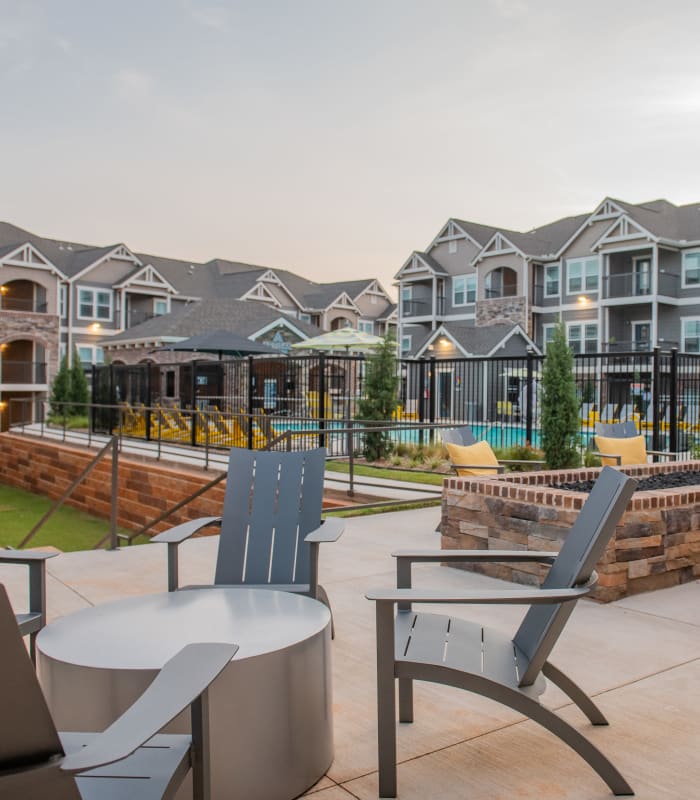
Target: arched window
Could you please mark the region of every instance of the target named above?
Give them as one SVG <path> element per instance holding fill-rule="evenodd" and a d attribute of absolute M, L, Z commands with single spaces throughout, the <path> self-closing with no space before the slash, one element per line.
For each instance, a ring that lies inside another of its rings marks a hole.
<path fill-rule="evenodd" d="M 517 293 L 517 274 L 515 270 L 507 267 L 500 267 L 493 270 L 486 275 L 485 282 L 485 297 L 488 299 L 515 296 Z"/>

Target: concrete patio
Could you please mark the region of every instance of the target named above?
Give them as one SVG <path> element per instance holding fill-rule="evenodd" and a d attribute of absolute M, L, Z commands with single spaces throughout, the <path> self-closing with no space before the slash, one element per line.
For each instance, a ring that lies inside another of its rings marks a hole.
<path fill-rule="evenodd" d="M 560 691 L 549 687 L 543 700 L 579 728 L 615 763 L 643 800 L 698 797 L 700 777 L 697 743 L 700 739 L 700 582 L 696 582 L 603 605 L 587 601 L 579 603 L 551 659 L 591 694 L 611 721 L 610 728 L 593 728 Z M 416 722 L 399 728 L 399 798 L 407 799 L 467 797 L 474 800 L 505 798 L 599 799 L 611 797 L 608 788 L 582 760 L 550 734 L 500 705 L 450 688 L 419 684 L 416 688 Z M 374 605 L 363 598 L 367 588 L 394 585 L 392 550 L 404 547 L 439 548 L 439 534 L 434 532 L 438 509 L 426 509 L 350 519 L 340 542 L 322 547 L 320 574 L 333 606 L 337 632 L 333 647 L 335 733 L 336 757 L 328 774 L 306 795 L 323 800 L 377 798 L 375 684 Z M 112 552 L 98 551 L 64 554 L 48 561 L 48 619 L 126 596 L 166 590 L 165 547 L 145 545 Z M 181 555 L 181 581 L 198 583 L 212 579 L 217 538 L 211 537 L 186 542 Z M 499 581 L 440 566 L 418 566 L 414 585 L 441 588 L 483 588 L 503 585 Z M 452 607 L 451 612 L 512 632 L 523 612 L 523 607 Z M 26 605 L 26 580 L 23 568 L 1 566 L 0 576 L 18 610 Z"/>

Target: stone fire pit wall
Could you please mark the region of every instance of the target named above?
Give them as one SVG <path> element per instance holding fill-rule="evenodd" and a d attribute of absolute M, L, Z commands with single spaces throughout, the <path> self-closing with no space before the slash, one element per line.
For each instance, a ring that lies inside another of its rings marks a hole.
<path fill-rule="evenodd" d="M 596 479 L 600 469 L 512 473 L 491 477 L 450 477 L 445 480 L 442 510 L 442 549 L 501 549 L 558 551 L 586 498 L 586 493 L 551 489 L 546 484 Z M 700 490 L 698 486 L 635 493 L 597 569 L 600 581 L 592 597 L 607 602 L 632 594 L 684 583 L 700 577 Z M 467 565 L 463 568 L 519 583 L 539 584 L 548 567 L 535 564 Z M 631 477 L 646 477 L 661 473 L 700 469 L 700 461 L 651 464 L 623 468 Z"/>

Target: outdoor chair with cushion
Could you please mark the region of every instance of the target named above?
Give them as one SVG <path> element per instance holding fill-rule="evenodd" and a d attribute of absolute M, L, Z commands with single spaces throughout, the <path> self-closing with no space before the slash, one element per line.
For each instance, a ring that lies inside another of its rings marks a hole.
<path fill-rule="evenodd" d="M 2 651 L 0 662 L 0 796 L 5 800 L 100 800 L 155 800 L 173 797 L 191 768 L 194 800 L 208 799 L 209 770 L 207 688 L 239 649 L 236 644 L 206 643 L 189 645 L 169 660 L 138 700 L 118 719 L 102 733 L 58 733 L 17 627 L 4 586 L 0 585 L 0 644 Z M 157 733 L 190 705 L 192 735 L 165 735 Z"/>
<path fill-rule="evenodd" d="M 451 463 L 451 467 L 459 476 L 502 474 L 508 466 L 524 466 L 534 470 L 542 469 L 546 462 L 540 460 L 498 459 L 487 441 L 477 441 L 470 426 L 462 426 L 457 428 L 441 430 L 442 439 L 447 449 Z"/>
<path fill-rule="evenodd" d="M 28 569 L 28 611 L 16 614 L 16 621 L 22 636 L 29 635 L 30 639 L 30 653 L 32 661 L 36 661 L 35 643 L 36 637 L 46 623 L 46 560 L 59 554 L 58 552 L 35 550 L 0 550 L 0 563 L 26 565 Z"/>
<path fill-rule="evenodd" d="M 397 589 L 372 589 L 365 596 L 376 603 L 379 797 L 397 797 L 397 760 L 395 680 L 399 683 L 399 721 L 413 722 L 413 680 L 430 681 L 474 692 L 506 705 L 552 732 L 590 764 L 616 795 L 634 794 L 632 789 L 612 763 L 574 727 L 540 703 L 539 697 L 545 690 L 545 677 L 560 688 L 596 726 L 608 724 L 603 714 L 581 688 L 548 661 L 551 653 L 578 599 L 587 595 L 596 585 L 595 565 L 602 556 L 634 491 L 635 481 L 617 470 L 604 468 L 557 555 L 549 552 L 464 550 L 404 551 L 393 554 L 397 559 Z M 435 591 L 411 588 L 413 562 L 454 563 L 529 562 L 552 564 L 541 588 L 519 586 L 511 589 Z M 513 639 L 496 630 L 452 616 L 413 611 L 411 603 L 526 604 L 530 606 Z"/>
<path fill-rule="evenodd" d="M 152 541 L 168 544 L 168 591 L 179 589 L 178 550 L 180 544 L 205 527 L 217 524 L 221 528 L 214 581 L 215 586 L 266 588 L 305 594 L 321 601 L 330 608 L 326 592 L 318 582 L 319 543 L 336 541 L 344 531 L 344 521 L 335 517 L 321 521 L 326 448 L 295 452 L 251 451 L 233 447 L 230 454 L 222 516 L 201 518 L 183 523 L 153 537 Z"/>
<path fill-rule="evenodd" d="M 648 455 L 660 456 L 673 460 L 677 460 L 677 454 L 665 451 L 647 450 L 645 436 L 637 432 L 636 423 L 630 420 L 626 422 L 606 424 L 602 423 L 596 423 L 594 440 L 596 449 L 592 454 L 601 458 L 602 466 L 616 466 L 646 464 Z"/>

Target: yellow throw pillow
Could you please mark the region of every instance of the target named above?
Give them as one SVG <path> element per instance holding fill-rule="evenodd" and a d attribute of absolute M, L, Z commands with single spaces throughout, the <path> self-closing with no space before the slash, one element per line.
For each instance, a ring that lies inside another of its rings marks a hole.
<path fill-rule="evenodd" d="M 493 466 L 498 468 L 498 461 L 489 443 L 485 441 L 481 441 L 471 445 L 465 446 L 448 443 L 446 445 L 450 459 L 453 464 L 476 465 Z M 461 469 L 457 468 L 456 471 L 459 476 L 480 475 L 490 475 L 494 476 L 499 473 L 496 469 Z"/>
<path fill-rule="evenodd" d="M 595 440 L 596 447 L 599 452 L 608 454 L 621 456 L 621 465 L 634 465 L 647 463 L 647 455 L 645 437 L 641 435 L 633 437 L 621 438 L 607 437 L 596 435 Z M 601 458 L 602 466 L 616 466 L 618 462 L 614 458 Z"/>

